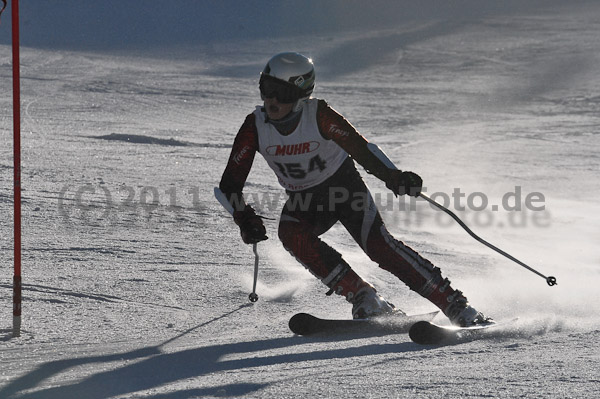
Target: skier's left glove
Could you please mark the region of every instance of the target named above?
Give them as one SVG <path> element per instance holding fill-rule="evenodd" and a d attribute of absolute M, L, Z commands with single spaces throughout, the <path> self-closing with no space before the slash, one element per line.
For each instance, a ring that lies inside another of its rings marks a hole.
<path fill-rule="evenodd" d="M 405 195 L 405 194 L 416 197 L 419 195 L 422 189 L 423 182 L 420 176 L 413 172 L 407 171 L 394 170 L 390 169 L 389 174 L 386 180 L 386 187 L 393 191 L 395 195 Z"/>
<path fill-rule="evenodd" d="M 261 217 L 257 215 L 252 207 L 247 204 L 243 211 L 235 211 L 233 215 L 235 223 L 239 226 L 242 239 L 246 244 L 254 244 L 264 240 L 267 240 L 266 231 Z"/>

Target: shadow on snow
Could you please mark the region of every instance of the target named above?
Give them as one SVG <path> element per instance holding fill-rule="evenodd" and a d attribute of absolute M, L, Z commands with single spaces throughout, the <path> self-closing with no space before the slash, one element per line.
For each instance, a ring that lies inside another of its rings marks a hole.
<path fill-rule="evenodd" d="M 356 357 L 405 352 L 423 349 L 409 342 L 401 343 L 373 344 L 350 348 L 314 350 L 310 352 L 260 355 L 266 351 L 303 345 L 324 341 L 318 338 L 289 337 L 216 345 L 166 353 L 161 350 L 165 345 L 201 327 L 232 314 L 250 305 L 248 304 L 192 328 L 160 344 L 122 353 L 108 354 L 52 361 L 42 364 L 32 371 L 16 379 L 0 390 L 0 398 L 55 399 L 75 398 L 100 399 L 162 387 L 179 381 L 203 376 L 222 371 L 231 371 L 282 364 Z M 232 382 L 231 384 L 202 388 L 185 389 L 167 394 L 158 394 L 146 397 L 157 399 L 166 397 L 180 399 L 203 395 L 240 396 L 265 388 L 270 383 L 256 383 Z M 50 387 L 32 392 L 43 381 L 74 368 L 87 365 L 99 365 L 117 361 L 122 363 L 117 368 L 96 373 L 67 385 Z M 226 360 L 225 355 L 249 354 L 241 358 Z M 356 338 L 357 337 L 340 337 L 340 340 Z"/>

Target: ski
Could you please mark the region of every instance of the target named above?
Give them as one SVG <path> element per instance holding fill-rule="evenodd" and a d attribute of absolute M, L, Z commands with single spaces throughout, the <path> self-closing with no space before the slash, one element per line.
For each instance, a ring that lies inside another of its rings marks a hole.
<path fill-rule="evenodd" d="M 428 313 L 412 315 L 406 315 L 400 312 L 393 314 L 370 319 L 330 319 L 320 318 L 307 313 L 298 313 L 291 317 L 289 321 L 289 327 L 292 332 L 298 335 L 335 334 L 391 334 L 406 333 L 413 324 L 418 321 L 431 321 L 440 311 L 434 311 Z"/>
<path fill-rule="evenodd" d="M 418 321 L 411 326 L 409 330 L 409 336 L 413 342 L 423 345 L 446 345 L 469 341 L 481 338 L 487 335 L 497 327 L 504 324 L 495 322 L 468 327 L 450 326 L 443 326 L 432 323 L 429 321 Z"/>

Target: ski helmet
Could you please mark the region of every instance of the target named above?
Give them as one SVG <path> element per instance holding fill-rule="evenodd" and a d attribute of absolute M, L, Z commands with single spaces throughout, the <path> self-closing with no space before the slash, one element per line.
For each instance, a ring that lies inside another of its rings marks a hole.
<path fill-rule="evenodd" d="M 259 86 L 262 98 L 275 97 L 282 103 L 294 103 L 293 111 L 299 110 L 303 102 L 309 98 L 313 91 L 315 84 L 315 73 L 313 63 L 311 59 L 301 54 L 294 52 L 285 52 L 273 56 L 268 62 L 261 74 Z"/>

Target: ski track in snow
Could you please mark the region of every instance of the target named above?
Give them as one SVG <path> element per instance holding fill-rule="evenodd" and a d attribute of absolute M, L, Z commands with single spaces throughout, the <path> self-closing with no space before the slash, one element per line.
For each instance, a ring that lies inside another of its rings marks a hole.
<path fill-rule="evenodd" d="M 253 39 L 216 43 L 209 53 L 201 46 L 189 57 L 22 48 L 23 314 L 22 337 L 11 338 L 12 240 L 12 139 L 10 62 L 0 63 L 0 136 L 0 208 L 4 222 L 0 226 L 0 293 L 0 399 L 92 398 L 187 398 L 212 397 L 291 398 L 321 397 L 414 398 L 590 398 L 600 395 L 600 311 L 599 204 L 600 149 L 599 6 L 586 3 L 567 8 L 545 8 L 516 15 L 482 16 L 472 20 L 416 22 L 387 29 L 304 36 L 301 48 L 315 59 L 319 78 L 315 94 L 326 99 L 402 167 L 422 175 L 430 193 L 485 193 L 491 204 L 500 204 L 506 192 L 544 193 L 545 211 L 457 211 L 479 235 L 544 273 L 558 277 L 558 286 L 549 288 L 543 280 L 475 242 L 454 223 L 419 201 L 410 212 L 382 210 L 390 231 L 438 265 L 477 308 L 500 320 L 518 316 L 519 320 L 484 339 L 442 347 L 423 347 L 411 343 L 407 335 L 313 338 L 293 336 L 287 328 L 287 319 L 300 310 L 325 317 L 350 317 L 350 306 L 340 298 L 323 296 L 326 289 L 286 253 L 277 241 L 277 220 L 266 220 L 270 240 L 260 244 L 259 302 L 249 304 L 254 260 L 251 248 L 242 244 L 236 226 L 213 197 L 238 127 L 259 100 L 256 84 L 259 70 L 271 54 L 297 45 L 299 38 Z M 323 236 L 387 298 L 410 314 L 434 309 L 392 276 L 374 266 L 338 225 Z M 245 194 L 258 200 L 263 214 L 276 219 L 285 197 L 265 162 L 257 157 Z M 374 194 L 388 198 L 384 185 L 363 173 Z M 3 60 L 10 56 L 10 46 L 0 45 Z"/>

